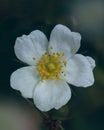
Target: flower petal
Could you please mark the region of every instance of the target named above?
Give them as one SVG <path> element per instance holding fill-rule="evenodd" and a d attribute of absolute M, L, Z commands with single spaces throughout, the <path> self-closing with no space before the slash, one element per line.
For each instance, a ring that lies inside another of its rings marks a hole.
<path fill-rule="evenodd" d="M 59 80 L 54 81 L 56 80 L 51 81 L 53 80 L 46 80 L 44 81 L 39 83 L 36 87 L 34 91 L 34 97 L 33 95 L 34 102 L 37 107 L 38 108 L 42 111 L 48 111 L 53 108 L 58 109 L 67 103 L 71 97 L 71 91 L 68 85 L 65 81 Z"/>
<path fill-rule="evenodd" d="M 92 57 L 86 56 L 86 57 L 90 64 L 92 69 L 92 71 L 95 67 L 96 66 L 95 61 Z"/>
<path fill-rule="evenodd" d="M 78 54 L 75 55 L 71 58 L 69 60 L 67 63 L 67 64 L 66 68 L 64 68 L 66 72 L 65 80 L 69 83 L 76 86 L 81 87 L 86 87 L 90 86 L 94 83 L 94 79 L 92 71 L 91 65 L 87 59 L 87 58 L 82 55 Z"/>
<path fill-rule="evenodd" d="M 46 37 L 41 31 L 37 30 L 36 30 L 32 32 L 28 35 L 24 35 L 20 37 L 17 38 L 16 41 L 14 48 L 15 49 L 15 53 L 17 57 L 17 58 L 26 63 L 30 65 L 34 65 L 36 64 L 38 59 L 42 56 L 42 54 L 46 52 L 48 48 L 48 41 Z"/>
<path fill-rule="evenodd" d="M 56 25 L 52 31 L 50 37 L 49 48 L 49 52 L 51 53 L 56 52 L 60 53 L 64 52 L 65 53 L 65 57 L 68 59 L 71 55 L 77 52 L 80 46 L 81 35 L 79 33 L 71 32 L 66 26 L 62 25 L 58 24 L 60 25 Z"/>
<path fill-rule="evenodd" d="M 30 66 L 28 67 L 24 67 L 19 69 L 12 73 L 10 80 L 10 83 L 12 88 L 20 91 L 24 97 L 31 98 L 32 98 L 33 92 L 33 90 L 35 86 L 38 82 L 39 81 L 39 77 L 37 71 L 36 72 L 35 67 Z"/>

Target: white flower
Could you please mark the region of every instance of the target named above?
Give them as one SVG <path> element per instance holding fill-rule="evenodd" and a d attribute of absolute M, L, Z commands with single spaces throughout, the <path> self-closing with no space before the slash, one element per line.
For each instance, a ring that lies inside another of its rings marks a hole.
<path fill-rule="evenodd" d="M 29 66 L 21 68 L 12 73 L 10 81 L 11 85 L 12 88 L 20 91 L 24 97 L 29 98 L 33 98 L 35 104 L 37 108 L 38 108 L 42 111 L 48 111 L 53 108 L 58 109 L 67 103 L 71 97 L 71 91 L 69 86 L 67 83 L 74 85 L 78 87 L 86 87 L 91 86 L 94 82 L 93 72 L 92 71 L 95 66 L 95 61 L 90 57 L 86 57 L 80 54 L 75 54 L 78 50 L 80 47 L 80 42 L 81 38 L 80 34 L 75 32 L 71 32 L 66 26 L 62 25 L 56 25 L 52 31 L 50 37 L 49 44 L 46 37 L 41 31 L 37 30 L 36 30 L 32 32 L 28 35 L 23 35 L 23 36 L 16 39 L 16 42 L 14 48 L 17 58 L 24 62 L 28 64 Z"/>

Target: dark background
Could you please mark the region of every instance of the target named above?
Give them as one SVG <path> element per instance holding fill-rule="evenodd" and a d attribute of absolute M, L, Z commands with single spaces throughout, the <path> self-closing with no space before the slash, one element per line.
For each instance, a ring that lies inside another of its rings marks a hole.
<path fill-rule="evenodd" d="M 95 84 L 91 87 L 85 89 L 83 88 L 77 88 L 72 86 L 72 97 L 67 107 L 66 107 L 58 113 L 62 118 L 66 116 L 70 116 L 70 119 L 64 121 L 63 126 L 68 130 L 104 130 L 104 26 L 104 0 L 0 0 L 0 97 L 0 101 L 4 102 L 8 101 L 8 105 L 12 100 L 21 106 L 23 110 L 23 104 L 24 100 L 21 96 L 19 92 L 15 91 L 10 88 L 10 76 L 13 71 L 23 66 L 16 58 L 13 48 L 15 43 L 15 39 L 23 34 L 29 34 L 32 30 L 38 29 L 44 32 L 49 39 L 51 31 L 56 24 L 63 24 L 69 27 L 72 31 L 79 32 L 82 36 L 81 47 L 79 52 L 87 56 L 88 55 L 94 58 L 96 62 L 96 67 L 94 70 L 95 80 Z M 14 106 L 16 104 L 13 102 Z"/>

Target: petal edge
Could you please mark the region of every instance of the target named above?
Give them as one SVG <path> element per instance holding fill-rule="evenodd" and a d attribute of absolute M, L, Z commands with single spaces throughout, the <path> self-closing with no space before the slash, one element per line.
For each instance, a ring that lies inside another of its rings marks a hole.
<path fill-rule="evenodd" d="M 39 80 L 39 77 L 37 73 L 34 68 L 35 67 L 30 66 L 28 67 L 24 67 L 17 70 L 12 73 L 10 79 L 10 84 L 12 88 L 17 90 L 21 92 L 22 96 L 26 97 L 27 98 L 32 98 L 33 92 L 33 88 L 34 90 L 35 86 Z"/>

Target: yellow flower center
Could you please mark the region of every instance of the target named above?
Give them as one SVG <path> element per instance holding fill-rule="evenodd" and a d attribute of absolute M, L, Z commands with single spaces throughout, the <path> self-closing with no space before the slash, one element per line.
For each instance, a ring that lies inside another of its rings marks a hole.
<path fill-rule="evenodd" d="M 45 80 L 46 79 L 51 79 L 52 80 L 57 79 L 61 79 L 60 74 L 60 73 L 64 73 L 62 71 L 62 67 L 65 66 L 66 66 L 67 62 L 65 61 L 61 61 L 62 56 L 64 56 L 64 53 L 61 54 L 57 53 L 53 53 L 49 55 L 48 53 L 44 53 L 38 62 L 36 69 L 37 69 L 40 75 L 41 79 L 41 81 Z"/>
<path fill-rule="evenodd" d="M 50 72 L 55 70 L 56 68 L 53 62 L 52 64 L 51 62 L 47 65 L 47 69 L 48 68 Z"/>

